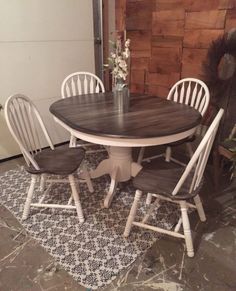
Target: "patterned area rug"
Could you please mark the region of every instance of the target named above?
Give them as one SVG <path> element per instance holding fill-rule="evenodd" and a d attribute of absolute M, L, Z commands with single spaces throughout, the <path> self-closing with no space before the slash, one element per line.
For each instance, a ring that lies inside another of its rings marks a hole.
<path fill-rule="evenodd" d="M 29 218 L 25 221 L 21 222 L 22 211 L 30 181 L 30 175 L 22 169 L 15 169 L 7 172 L 0 176 L 0 183 L 2 191 L 0 198 L 0 202 L 11 211 L 22 224 L 31 236 L 35 238 L 54 258 L 66 270 L 82 285 L 95 290 L 111 282 L 118 274 L 122 270 L 128 267 L 139 256 L 146 250 L 151 247 L 158 237 L 156 233 L 133 227 L 129 238 L 125 240 L 122 236 L 127 218 L 134 196 L 135 189 L 132 188 L 132 183 L 128 183 L 122 188 L 117 190 L 117 194 L 108 210 L 102 207 L 104 198 L 104 194 L 109 185 L 109 177 L 104 177 L 93 180 L 95 192 L 91 194 L 88 190 L 85 183 L 80 183 L 81 191 L 81 201 L 86 221 L 82 224 L 79 224 L 75 210 L 64 210 L 31 208 L 31 212 Z M 177 220 L 177 211 L 172 204 L 168 204 L 164 203 L 156 212 L 155 218 L 151 218 L 160 225 L 164 225 L 170 229 Z M 56 203 L 66 201 L 70 195 L 70 189 L 69 184 L 58 184 L 53 186 L 47 200 Z M 102 153 L 97 155 L 89 155 L 87 161 L 89 168 L 94 168 L 104 157 Z M 140 204 L 139 215 L 143 214 L 146 209 L 144 197 Z M 38 188 L 36 196 L 41 194 Z"/>

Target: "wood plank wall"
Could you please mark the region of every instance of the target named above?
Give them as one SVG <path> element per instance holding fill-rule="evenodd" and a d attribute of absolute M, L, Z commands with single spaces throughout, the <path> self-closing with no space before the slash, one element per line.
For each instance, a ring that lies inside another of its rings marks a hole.
<path fill-rule="evenodd" d="M 131 39 L 131 92 L 145 92 L 160 96 L 165 97 L 172 85 L 181 78 L 188 77 L 195 77 L 203 79 L 202 72 L 202 62 L 205 58 L 210 43 L 220 35 L 236 26 L 236 0 L 128 0 L 118 0 L 116 3 L 116 27 L 118 31 L 126 30 L 127 37 Z"/>

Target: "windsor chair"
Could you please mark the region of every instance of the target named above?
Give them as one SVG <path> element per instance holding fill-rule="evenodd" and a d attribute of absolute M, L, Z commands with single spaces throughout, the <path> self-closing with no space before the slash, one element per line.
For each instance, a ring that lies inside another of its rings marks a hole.
<path fill-rule="evenodd" d="M 62 98 L 66 98 L 78 95 L 87 94 L 97 93 L 101 92 L 105 93 L 105 89 L 103 83 L 100 78 L 93 74 L 88 72 L 76 72 L 67 76 L 62 83 L 61 88 L 61 94 Z M 89 143 L 77 143 L 77 138 L 72 135 L 71 134 L 70 141 L 70 147 L 77 147 L 75 146 L 86 148 L 86 147 L 90 147 L 95 144 Z M 97 152 L 102 152 L 106 150 L 104 149 L 98 149 L 96 150 L 86 150 L 86 154 Z M 87 98 L 91 98 L 88 95 Z"/>
<path fill-rule="evenodd" d="M 185 104 L 194 108 L 199 111 L 203 117 L 209 105 L 210 96 L 209 91 L 207 85 L 203 81 L 193 78 L 186 78 L 177 82 L 171 89 L 166 99 L 176 102 Z M 141 148 L 138 159 L 138 163 L 141 163 L 143 161 L 149 161 L 164 156 L 167 162 L 172 161 L 185 167 L 185 164 L 178 160 L 172 157 L 172 147 L 185 143 L 188 152 L 190 157 L 193 155 L 193 152 L 191 144 L 195 139 L 195 135 L 191 136 L 177 142 L 173 143 L 167 145 L 165 153 L 149 157 L 143 159 L 144 153 L 145 148 Z"/>
<path fill-rule="evenodd" d="M 203 176 L 208 159 L 220 121 L 222 117 L 224 110 L 220 109 L 202 140 L 193 155 L 186 168 L 171 168 L 159 170 L 157 169 L 147 169 L 143 168 L 133 180 L 133 184 L 136 189 L 135 197 L 129 214 L 123 236 L 128 237 L 133 225 L 184 239 L 186 244 L 188 257 L 194 256 L 194 252 L 190 226 L 188 215 L 188 208 L 192 208 L 197 210 L 201 221 L 205 221 L 206 218 L 199 194 L 199 192 L 203 183 Z M 153 211 L 158 207 L 160 200 L 164 200 L 178 204 L 180 207 L 181 213 L 181 217 L 175 227 L 174 231 L 158 227 L 148 224 L 148 220 Z M 134 221 L 142 193 L 147 193 L 157 199 L 150 206 L 142 221 Z M 180 231 L 181 224 L 183 227 L 183 235 Z M 190 202 L 193 198 L 194 203 L 190 203 Z"/>
<path fill-rule="evenodd" d="M 27 165 L 26 167 L 26 171 L 31 174 L 31 181 L 24 207 L 22 219 L 27 219 L 31 206 L 42 208 L 76 209 L 79 221 L 82 223 L 84 219 L 83 213 L 79 197 L 79 192 L 73 175 L 81 165 L 85 154 L 84 150 L 80 148 L 55 148 L 41 117 L 38 110 L 27 96 L 20 94 L 16 94 L 9 97 L 7 100 L 4 108 L 6 121 L 10 132 L 19 146 Z M 71 187 L 72 195 L 69 199 L 68 203 L 64 205 L 61 204 L 45 203 L 45 199 L 50 193 L 50 189 L 53 183 L 64 183 L 69 182 Z M 37 181 L 40 181 L 40 189 L 42 192 L 42 196 L 37 203 L 32 203 L 35 187 Z M 85 165 L 83 165 L 84 177 L 85 177 L 84 182 L 86 182 L 90 191 L 93 192 L 93 187 Z M 46 177 L 50 175 L 68 176 L 68 179 L 53 179 Z M 46 181 L 49 183 L 49 187 L 45 190 Z M 50 148 L 44 149 L 46 143 Z M 74 205 L 72 205 L 72 200 L 74 200 Z"/>

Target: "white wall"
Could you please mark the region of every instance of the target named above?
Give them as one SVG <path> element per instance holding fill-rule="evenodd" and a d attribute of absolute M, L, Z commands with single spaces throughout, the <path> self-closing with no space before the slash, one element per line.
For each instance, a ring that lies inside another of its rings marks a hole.
<path fill-rule="evenodd" d="M 0 0 L 0 103 L 3 104 L 9 95 L 17 93 L 22 93 L 34 100 L 42 114 L 54 143 L 58 143 L 68 139 L 68 135 L 58 126 L 54 122 L 48 110 L 51 103 L 60 97 L 60 85 L 65 76 L 76 71 L 87 71 L 94 72 L 94 54 L 92 0 Z M 0 160 L 20 152 L 7 131 L 2 112 L 0 118 Z"/>

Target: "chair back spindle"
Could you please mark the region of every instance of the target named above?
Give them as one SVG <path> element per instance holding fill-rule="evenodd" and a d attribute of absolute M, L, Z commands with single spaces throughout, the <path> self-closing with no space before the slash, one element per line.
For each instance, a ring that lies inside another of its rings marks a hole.
<path fill-rule="evenodd" d="M 61 94 L 62 98 L 72 97 L 73 96 L 85 94 L 90 94 L 102 92 L 106 92 L 103 84 L 101 80 L 95 75 L 91 73 L 87 72 L 77 72 L 71 74 L 65 78 L 62 84 L 61 89 Z"/>
<path fill-rule="evenodd" d="M 202 116 L 204 115 L 207 109 L 209 102 L 210 96 L 208 88 L 206 84 L 200 80 L 193 78 L 186 78 L 177 82 L 171 89 L 167 97 L 168 100 L 172 100 L 176 102 L 185 104 L 189 106 L 193 107 L 200 112 Z"/>
<path fill-rule="evenodd" d="M 28 166 L 31 164 L 35 167 L 35 169 L 39 170 L 39 167 L 37 163 L 34 158 L 34 155 L 41 151 L 43 146 L 42 139 L 43 135 L 51 149 L 54 149 L 54 147 L 47 130 L 37 109 L 32 102 L 27 96 L 21 94 L 17 94 L 9 97 L 6 102 L 5 107 L 5 116 L 8 127 L 13 137 L 18 144 Z"/>
<path fill-rule="evenodd" d="M 189 191 L 189 193 L 191 193 L 196 190 L 199 186 L 202 180 L 203 175 L 211 150 L 219 124 L 225 110 L 221 109 L 220 109 L 209 128 L 199 145 L 191 159 L 187 165 L 184 172 L 181 177 L 179 181 L 172 192 L 172 195 L 176 195 L 181 189 L 187 178 L 193 172 L 193 176 L 191 184 Z"/>

